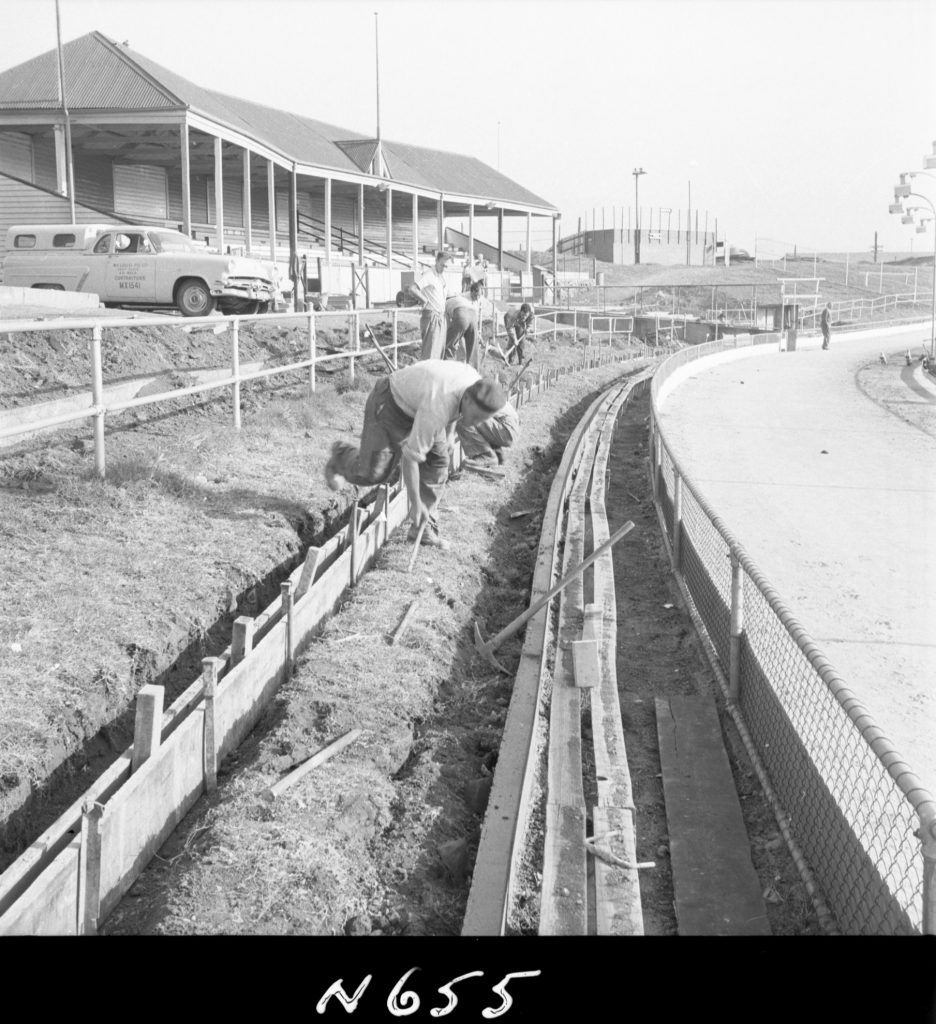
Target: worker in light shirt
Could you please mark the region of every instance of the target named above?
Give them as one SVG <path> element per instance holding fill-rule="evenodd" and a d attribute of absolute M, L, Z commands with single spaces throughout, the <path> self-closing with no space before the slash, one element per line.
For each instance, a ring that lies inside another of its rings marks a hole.
<path fill-rule="evenodd" d="M 445 309 L 447 294 L 447 283 L 443 273 L 446 263 L 452 258 L 450 253 L 438 249 L 435 254 L 435 262 L 433 267 L 426 269 L 414 283 L 409 286 L 408 292 L 421 305 L 420 330 L 422 340 L 421 359 L 439 359 L 443 357 L 446 330 Z"/>
<path fill-rule="evenodd" d="M 346 482 L 363 487 L 387 481 L 398 459 L 409 500 L 412 523 L 409 539 L 414 541 L 421 526 L 425 525 L 421 543 L 446 549 L 450 544 L 440 536 L 435 511 L 447 477 L 456 424 L 472 427 L 501 411 L 507 403 L 507 394 L 497 381 L 483 379 L 476 370 L 461 361 L 422 360 L 378 380 L 367 399 L 359 446 L 336 440 L 325 468 L 326 484 L 335 491 Z"/>
<path fill-rule="evenodd" d="M 458 358 L 458 342 L 464 338 L 465 362 L 480 372 L 481 350 L 479 343 L 480 305 L 481 284 L 477 282 L 471 284 L 468 293 L 452 297 L 446 300 L 445 310 L 447 326 L 444 359 Z"/>

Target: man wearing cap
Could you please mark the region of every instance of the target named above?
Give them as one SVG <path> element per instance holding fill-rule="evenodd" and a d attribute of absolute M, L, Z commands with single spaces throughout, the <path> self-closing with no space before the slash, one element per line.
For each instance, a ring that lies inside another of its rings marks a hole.
<path fill-rule="evenodd" d="M 422 360 L 379 379 L 367 399 L 359 447 L 337 440 L 325 468 L 326 485 L 337 491 L 345 481 L 361 487 L 385 482 L 400 458 L 402 479 L 409 498 L 412 525 L 408 538 L 414 541 L 422 524 L 426 524 L 421 543 L 446 549 L 450 544 L 440 537 L 435 512 L 447 476 L 456 423 L 470 428 L 500 412 L 507 404 L 507 395 L 496 381 L 481 378 L 476 370 L 460 361 Z"/>
<path fill-rule="evenodd" d="M 445 305 L 447 294 L 447 285 L 443 272 L 446 262 L 451 258 L 451 254 L 439 249 L 435 254 L 434 266 L 425 270 L 415 282 L 409 286 L 408 291 L 422 305 L 420 328 L 422 343 L 420 359 L 440 359 L 443 355 L 446 329 L 445 318 Z"/>
<path fill-rule="evenodd" d="M 514 406 L 508 401 L 501 410 L 477 424 L 467 424 L 460 420 L 456 423 L 456 429 L 467 464 L 476 468 L 495 469 L 504 462 L 504 449 L 512 446 L 519 434 L 520 424 L 518 414 Z"/>

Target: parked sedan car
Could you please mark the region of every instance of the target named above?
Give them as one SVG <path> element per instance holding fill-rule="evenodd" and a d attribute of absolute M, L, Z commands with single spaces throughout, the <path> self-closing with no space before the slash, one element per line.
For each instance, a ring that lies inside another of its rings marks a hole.
<path fill-rule="evenodd" d="M 271 311 L 281 297 L 277 270 L 272 264 L 249 258 L 211 253 L 178 231 L 159 227 L 124 225 L 68 225 L 20 225 L 9 228 L 2 258 L 2 281 L 4 285 L 97 293 L 105 306 L 150 307 L 175 307 L 186 317 L 209 315 L 216 307 L 224 314 L 248 314 Z"/>

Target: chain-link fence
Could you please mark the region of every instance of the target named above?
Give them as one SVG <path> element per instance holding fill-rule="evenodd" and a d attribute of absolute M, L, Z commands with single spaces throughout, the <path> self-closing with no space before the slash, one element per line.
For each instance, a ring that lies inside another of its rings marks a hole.
<path fill-rule="evenodd" d="M 936 934 L 936 803 L 777 595 L 755 564 L 688 478 L 658 427 L 657 402 L 663 382 L 684 363 L 733 346 L 733 338 L 685 349 L 667 360 L 653 380 L 653 481 L 676 564 L 728 679 L 728 699 L 736 703 L 796 841 L 841 929 L 845 934 Z"/>

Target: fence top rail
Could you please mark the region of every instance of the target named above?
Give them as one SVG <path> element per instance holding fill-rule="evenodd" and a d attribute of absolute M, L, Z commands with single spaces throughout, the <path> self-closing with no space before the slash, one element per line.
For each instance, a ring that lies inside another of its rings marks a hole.
<path fill-rule="evenodd" d="M 197 327 L 222 327 L 227 331 L 233 323 L 278 323 L 297 320 L 306 323 L 313 317 L 318 321 L 322 318 L 333 318 L 345 320 L 352 316 L 375 315 L 392 316 L 420 314 L 417 308 L 385 307 L 369 307 L 355 310 L 331 310 L 258 314 L 213 315 L 202 317 L 180 317 L 169 314 L 153 314 L 141 316 L 105 316 L 95 315 L 33 319 L 0 319 L 0 331 L 10 333 L 56 329 L 80 329 L 143 327 L 174 325 L 183 329 Z"/>
<path fill-rule="evenodd" d="M 737 560 L 817 674 L 848 716 L 914 809 L 930 839 L 936 840 L 936 799 L 900 755 L 892 742 L 875 723 L 869 711 L 852 692 L 824 654 L 774 588 L 759 567 L 682 466 L 667 441 L 659 424 L 657 397 L 660 385 L 675 369 L 689 361 L 733 347 L 733 340 L 729 343 L 719 340 L 682 350 L 665 360 L 654 375 L 651 396 L 653 418 L 660 440 L 681 480 L 682 486 L 690 492 L 712 525 L 727 545 L 731 556 Z"/>

